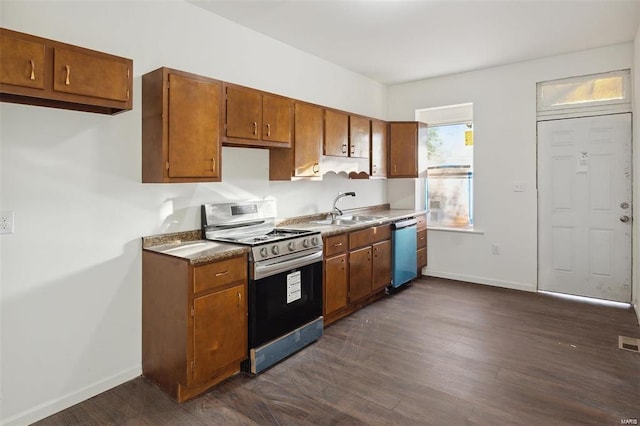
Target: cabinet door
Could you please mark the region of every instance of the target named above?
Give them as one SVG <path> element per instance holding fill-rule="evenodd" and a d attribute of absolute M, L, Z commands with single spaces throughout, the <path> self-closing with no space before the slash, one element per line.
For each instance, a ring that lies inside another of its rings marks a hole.
<path fill-rule="evenodd" d="M 350 252 L 349 256 L 349 301 L 352 302 L 359 300 L 371 294 L 372 290 L 372 248 L 370 246 Z"/>
<path fill-rule="evenodd" d="M 376 177 L 387 177 L 387 134 L 386 123 L 381 121 L 373 120 L 371 122 L 371 176 Z"/>
<path fill-rule="evenodd" d="M 349 126 L 350 130 L 349 137 L 349 157 L 369 158 L 370 142 L 370 120 L 366 118 L 351 115 L 349 119 Z"/>
<path fill-rule="evenodd" d="M 329 110 L 325 110 L 325 123 L 324 146 L 324 154 L 332 156 L 348 156 L 348 144 L 349 118 L 348 114 L 336 111 Z"/>
<path fill-rule="evenodd" d="M 259 139 L 259 130 L 262 125 L 261 115 L 262 107 L 262 96 L 259 92 L 248 89 L 243 89 L 235 87 L 226 87 L 226 136 L 247 139 Z"/>
<path fill-rule="evenodd" d="M 428 262 L 427 261 L 427 248 L 425 247 L 423 248 L 419 248 L 417 251 L 417 260 L 418 276 L 422 275 L 421 274 L 421 269 L 426 266 L 427 266 Z"/>
<path fill-rule="evenodd" d="M 390 160 L 389 177 L 418 177 L 417 164 L 418 141 L 417 124 L 412 122 L 389 123 L 389 142 Z"/>
<path fill-rule="evenodd" d="M 347 269 L 346 265 L 347 259 L 347 254 L 342 254 L 325 260 L 325 292 L 324 315 L 328 316 L 346 307 L 348 300 L 348 290 Z"/>
<path fill-rule="evenodd" d="M 44 89 L 45 51 L 45 44 L 28 41 L 0 34 L 0 50 L 2 53 L 0 56 L 0 83 L 39 89 Z"/>
<path fill-rule="evenodd" d="M 320 161 L 323 138 L 323 109 L 307 104 L 295 103 L 295 135 L 294 158 L 294 176 L 303 177 L 307 177 L 320 176 Z"/>
<path fill-rule="evenodd" d="M 263 118 L 262 139 L 266 141 L 284 142 L 291 144 L 292 140 L 293 118 L 293 100 L 274 96 L 263 95 L 262 106 L 262 110 Z"/>
<path fill-rule="evenodd" d="M 391 280 L 391 242 L 387 240 L 373 245 L 373 287 L 373 291 L 383 288 L 390 284 Z"/>
<path fill-rule="evenodd" d="M 59 92 L 125 102 L 130 98 L 129 87 L 129 80 L 131 71 L 126 63 L 105 57 L 92 55 L 84 52 L 56 47 L 54 51 L 54 91 Z"/>
<path fill-rule="evenodd" d="M 247 306 L 245 285 L 240 285 L 231 288 L 194 299 L 193 338 L 193 364 L 192 373 L 193 383 L 204 381 L 214 376 L 217 371 L 234 362 L 239 362 L 247 357 Z"/>
<path fill-rule="evenodd" d="M 220 177 L 220 137 L 219 130 L 221 85 L 189 78 L 174 74 L 169 74 L 169 115 L 168 124 L 169 140 L 168 144 L 169 170 L 169 177 Z"/>

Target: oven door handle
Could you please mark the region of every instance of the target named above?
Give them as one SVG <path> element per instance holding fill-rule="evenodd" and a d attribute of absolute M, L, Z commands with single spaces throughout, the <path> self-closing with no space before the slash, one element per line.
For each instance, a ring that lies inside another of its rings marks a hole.
<path fill-rule="evenodd" d="M 323 251 L 319 251 L 289 260 L 265 265 L 261 265 L 257 263 L 254 264 L 254 280 L 256 280 L 301 267 L 323 260 Z"/>

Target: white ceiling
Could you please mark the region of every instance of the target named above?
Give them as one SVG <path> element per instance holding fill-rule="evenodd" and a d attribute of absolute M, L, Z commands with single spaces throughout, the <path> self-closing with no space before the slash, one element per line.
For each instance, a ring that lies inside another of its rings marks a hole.
<path fill-rule="evenodd" d="M 188 0 L 204 9 L 292 46 L 385 84 L 392 84 L 473 70 L 598 47 L 632 41 L 640 20 L 640 0 L 465 0 L 401 0 L 375 1 L 319 0 L 261 1 Z"/>

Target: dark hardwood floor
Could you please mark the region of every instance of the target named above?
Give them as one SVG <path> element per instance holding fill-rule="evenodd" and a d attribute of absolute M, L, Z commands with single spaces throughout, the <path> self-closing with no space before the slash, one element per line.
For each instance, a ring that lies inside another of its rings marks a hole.
<path fill-rule="evenodd" d="M 321 425 L 325 424 L 360 425 L 620 425 L 626 419 L 640 419 L 640 354 L 617 349 L 617 335 L 640 337 L 640 330 L 633 310 L 565 300 L 552 296 L 430 278 L 415 280 L 411 286 L 331 325 L 320 340 L 258 376 L 236 375 L 203 395 L 183 404 L 176 403 L 143 377 L 133 380 L 41 421 L 37 425 L 205 425 Z"/>

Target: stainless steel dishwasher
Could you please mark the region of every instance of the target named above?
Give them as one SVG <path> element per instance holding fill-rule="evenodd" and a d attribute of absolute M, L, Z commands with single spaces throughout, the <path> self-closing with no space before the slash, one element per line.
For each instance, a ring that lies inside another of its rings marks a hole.
<path fill-rule="evenodd" d="M 397 288 L 407 283 L 417 277 L 417 223 L 416 219 L 407 219 L 396 222 L 392 224 L 392 276 L 391 287 Z"/>

